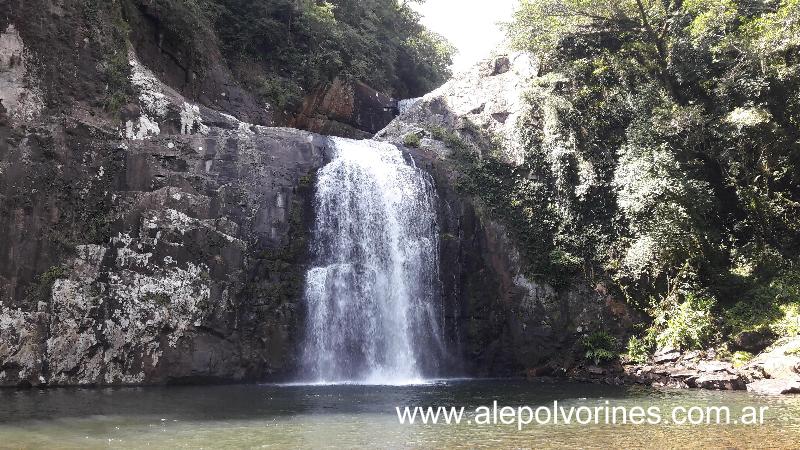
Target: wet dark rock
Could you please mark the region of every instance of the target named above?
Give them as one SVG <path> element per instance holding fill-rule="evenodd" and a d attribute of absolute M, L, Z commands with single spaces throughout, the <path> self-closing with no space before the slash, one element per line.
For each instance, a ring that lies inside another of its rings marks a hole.
<path fill-rule="evenodd" d="M 590 366 L 586 368 L 588 372 L 593 375 L 602 375 L 606 373 L 606 371 L 604 368 L 596 366 Z"/>
<path fill-rule="evenodd" d="M 0 386 L 139 384 L 258 380 L 288 376 L 296 366 L 303 314 L 301 296 L 314 173 L 325 161 L 327 137 L 296 130 L 258 127 L 196 104 L 156 78 L 132 53 L 130 63 L 136 96 L 115 115 L 80 103 L 82 98 L 45 97 L 70 108 L 40 109 L 39 87 L 56 81 L 29 69 L 38 59 L 20 60 L 13 71 L 5 71 L 1 97 L 9 100 L 11 123 L 0 127 L 0 302 Z M 37 35 L 37 29 L 24 21 L 20 28 L 9 26 L 0 31 L 19 55 L 40 54 L 42 63 L 50 63 L 54 49 L 37 47 L 51 37 Z M 69 95 L 71 85 L 63 80 L 53 95 Z M 102 84 L 101 74 L 87 77 Z M 75 63 L 67 52 L 63 63 Z M 88 60 L 86 70 L 99 64 Z"/>
<path fill-rule="evenodd" d="M 547 377 L 554 374 L 556 371 L 552 366 L 547 365 L 528 369 L 526 375 L 528 379 L 543 377 Z"/>
<path fill-rule="evenodd" d="M 494 66 L 492 71 L 491 76 L 501 75 L 511 70 L 511 62 L 508 56 L 498 56 L 494 61 Z"/>
<path fill-rule="evenodd" d="M 764 328 L 759 330 L 740 332 L 732 341 L 732 349 L 750 352 L 750 353 L 757 354 L 761 352 L 771 345 L 777 338 L 774 332 L 767 328 Z"/>
<path fill-rule="evenodd" d="M 23 163 L 4 174 L 0 202 L 0 226 L 9 231 L 0 244 L 1 254 L 26 256 L 0 259 L 0 385 L 145 384 L 226 380 L 230 381 L 259 380 L 288 376 L 296 365 L 303 310 L 301 295 L 311 196 L 309 180 L 324 161 L 325 138 L 305 132 L 263 128 L 251 133 L 209 128 L 204 134 L 166 135 L 142 141 L 73 138 L 68 145 L 86 150 L 52 163 Z M 27 207 L 15 204 L 12 187 L 23 185 L 35 179 Z M 50 202 L 62 189 L 86 195 Z M 15 147 L 6 157 L 16 159 L 23 148 Z M 54 154 L 70 154 L 55 146 Z"/>

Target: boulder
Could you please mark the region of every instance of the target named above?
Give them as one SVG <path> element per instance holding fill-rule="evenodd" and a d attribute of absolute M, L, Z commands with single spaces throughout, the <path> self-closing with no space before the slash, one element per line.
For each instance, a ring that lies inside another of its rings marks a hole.
<path fill-rule="evenodd" d="M 446 129 L 461 140 L 475 144 L 479 148 L 495 148 L 500 152 L 498 156 L 507 163 L 518 165 L 524 162 L 526 151 L 522 137 L 526 130 L 518 126 L 520 121 L 527 116 L 530 108 L 525 95 L 530 92 L 532 81 L 538 73 L 538 62 L 527 53 L 509 53 L 487 58 L 471 68 L 454 76 L 449 82 L 410 105 L 398 118 L 377 134 L 377 138 L 402 144 L 406 134 L 427 131 L 434 137 L 437 133 L 430 133 L 434 129 Z M 540 95 L 546 96 L 550 87 L 541 89 Z"/>
<path fill-rule="evenodd" d="M 800 394 L 800 379 L 791 380 L 783 379 L 767 379 L 763 380 L 759 380 L 746 385 L 749 392 L 761 395 L 775 395 L 796 394 Z"/>
<path fill-rule="evenodd" d="M 726 374 L 714 373 L 716 374 L 704 374 L 693 380 L 694 387 L 713 390 L 746 390 L 746 383 L 740 375 Z"/>
<path fill-rule="evenodd" d="M 738 351 L 746 351 L 755 354 L 757 354 L 761 352 L 774 342 L 777 337 L 769 328 L 763 328 L 758 330 L 742 332 L 735 336 L 732 342 L 732 349 Z"/>
<path fill-rule="evenodd" d="M 369 138 L 391 122 L 394 118 L 393 105 L 392 99 L 384 93 L 378 91 L 359 81 L 347 82 L 337 78 L 330 84 L 318 87 L 306 97 L 300 112 L 290 122 L 290 126 L 322 134 L 358 139 Z"/>
<path fill-rule="evenodd" d="M 728 362 L 720 361 L 702 361 L 697 364 L 697 370 L 701 372 L 707 373 L 711 373 L 726 372 L 730 374 L 734 374 L 737 373 L 732 364 Z"/>
<path fill-rule="evenodd" d="M 768 350 L 760 354 L 749 363 L 747 367 L 763 372 L 764 376 L 774 379 L 787 379 L 792 380 L 800 377 L 800 337 L 786 338 L 777 342 Z"/>
<path fill-rule="evenodd" d="M 653 361 L 658 364 L 661 364 L 670 362 L 674 362 L 680 359 L 681 355 L 680 351 L 671 349 L 670 349 L 656 353 L 653 357 Z"/>
<path fill-rule="evenodd" d="M 695 361 L 701 358 L 701 352 L 697 350 L 692 350 L 694 351 L 689 351 L 684 353 L 682 356 L 682 360 L 687 361 Z"/>
<path fill-rule="evenodd" d="M 700 375 L 698 371 L 681 367 L 674 367 L 669 370 L 668 373 L 671 378 L 686 378 L 699 377 Z"/>

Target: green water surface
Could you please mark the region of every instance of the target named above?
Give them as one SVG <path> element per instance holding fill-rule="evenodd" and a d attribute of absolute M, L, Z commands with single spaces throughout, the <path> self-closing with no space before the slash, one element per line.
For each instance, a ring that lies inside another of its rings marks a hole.
<path fill-rule="evenodd" d="M 289 386 L 267 385 L 99 389 L 0 390 L 0 448 L 437 448 L 800 448 L 800 397 L 761 397 L 742 392 L 660 391 L 635 387 L 617 387 L 570 383 L 539 383 L 503 380 L 437 382 L 425 385 L 397 387 L 381 386 Z M 745 407 L 767 408 L 763 425 L 724 424 L 678 425 L 674 423 L 648 424 L 606 424 L 603 416 L 597 424 L 528 424 L 520 431 L 518 423 L 477 425 L 476 407 L 493 405 L 496 400 L 500 407 L 552 407 L 555 400 L 562 408 L 579 407 L 601 408 L 605 406 L 658 407 L 667 421 L 673 408 L 727 406 L 731 412 L 731 420 L 737 420 Z M 400 425 L 395 408 L 399 406 L 464 406 L 466 411 L 461 425 Z"/>

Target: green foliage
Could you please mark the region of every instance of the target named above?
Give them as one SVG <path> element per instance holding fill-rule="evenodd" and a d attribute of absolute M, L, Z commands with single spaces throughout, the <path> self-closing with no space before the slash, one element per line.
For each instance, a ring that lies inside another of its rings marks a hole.
<path fill-rule="evenodd" d="M 790 266 L 785 268 L 786 261 L 773 253 L 767 253 L 753 258 L 751 264 L 736 268 L 735 273 L 739 277 L 738 298 L 736 302 L 726 308 L 723 314 L 724 324 L 732 335 L 745 331 L 752 331 L 767 328 L 780 337 L 800 335 L 800 272 Z"/>
<path fill-rule="evenodd" d="M 455 150 L 464 150 L 468 148 L 468 144 L 455 132 L 449 130 L 441 126 L 432 126 L 429 131 L 433 139 L 443 142 L 448 147 Z"/>
<path fill-rule="evenodd" d="M 751 361 L 755 356 L 751 353 L 743 351 L 738 351 L 733 353 L 730 359 L 734 366 L 738 368 L 744 366 Z"/>
<path fill-rule="evenodd" d="M 418 148 L 421 144 L 421 140 L 418 134 L 414 133 L 410 133 L 406 135 L 405 136 L 403 141 L 405 146 L 414 148 Z"/>
<path fill-rule="evenodd" d="M 172 301 L 170 296 L 168 294 L 162 293 L 146 292 L 143 297 L 143 301 L 155 304 L 162 307 L 165 307 L 170 305 Z"/>
<path fill-rule="evenodd" d="M 604 331 L 597 331 L 586 336 L 580 341 L 585 350 L 585 358 L 597 365 L 612 361 L 618 357 L 617 342 L 616 338 L 610 334 Z"/>
<path fill-rule="evenodd" d="M 699 296 L 691 292 L 675 292 L 671 296 L 653 304 L 648 313 L 653 317 L 653 321 L 644 332 L 642 337 L 633 336 L 628 340 L 627 355 L 628 359 L 637 363 L 645 363 L 654 351 L 661 348 L 669 347 L 681 350 L 697 350 L 704 349 L 717 340 L 717 334 L 718 328 L 715 323 L 713 309 L 716 302 L 711 298 Z"/>
<path fill-rule="evenodd" d="M 443 38 L 427 30 L 419 23 L 420 17 L 407 3 L 396 0 L 336 0 L 326 1 L 304 0 L 202 0 L 198 14 L 211 22 L 226 55 L 241 79 L 279 108 L 296 107 L 304 92 L 339 77 L 360 80 L 377 89 L 392 93 L 397 98 L 419 96 L 439 86 L 450 76 L 449 67 L 454 48 Z"/>
<path fill-rule="evenodd" d="M 780 336 L 788 336 L 786 337 L 800 336 L 800 304 L 796 303 L 786 304 L 779 307 L 781 311 L 782 315 L 779 319 L 771 324 L 771 329 Z"/>
<path fill-rule="evenodd" d="M 531 139 L 527 165 L 551 166 L 530 178 L 558 184 L 558 190 L 547 193 L 548 201 L 557 203 L 556 214 L 549 215 L 543 203 L 536 205 L 537 221 L 520 223 L 519 236 L 537 232 L 545 221 L 551 231 L 548 254 L 557 249 L 609 275 L 630 302 L 643 308 L 649 298 L 663 299 L 648 311 L 654 323 L 641 339 L 628 344 L 636 359 L 659 345 L 694 348 L 709 344 L 718 332 L 730 337 L 742 331 L 768 327 L 781 336 L 797 332 L 800 238 L 800 60 L 800 0 L 757 2 L 746 0 L 673 1 L 647 0 L 524 0 L 508 30 L 515 47 L 542 55 L 545 74 L 537 80 L 530 102 L 534 108 L 553 104 L 550 128 L 571 139 L 559 143 L 558 160 L 543 142 Z M 587 186 L 574 167 L 590 167 L 590 182 Z M 591 202 L 586 202 L 578 192 L 589 192 Z"/>
<path fill-rule="evenodd" d="M 653 313 L 654 318 L 655 343 L 659 348 L 670 347 L 685 350 L 703 349 L 710 343 L 716 330 L 712 311 L 715 301 L 711 298 L 699 296 L 689 292 L 681 302 L 676 302 L 672 299 L 668 299 L 658 305 Z"/>
<path fill-rule="evenodd" d="M 67 274 L 66 270 L 60 266 L 54 266 L 37 276 L 35 280 L 28 289 L 25 296 L 26 303 L 30 305 L 34 305 L 40 302 L 48 303 L 52 296 L 52 290 L 55 283 L 58 279 L 66 278 Z"/>
<path fill-rule="evenodd" d="M 401 47 L 398 55 L 397 78 L 407 85 L 397 92 L 403 96 L 417 96 L 431 91 L 443 83 L 451 74 L 452 57 L 456 52 L 455 47 L 442 36 L 427 30 L 423 30 L 417 34 L 407 38 Z"/>
<path fill-rule="evenodd" d="M 191 71 L 200 74 L 205 72 L 218 53 L 215 47 L 219 46 L 224 60 L 243 84 L 279 110 L 290 112 L 297 109 L 305 93 L 338 77 L 346 80 L 361 80 L 374 88 L 393 94 L 397 99 L 420 96 L 436 88 L 449 78 L 454 49 L 443 37 L 431 32 L 420 24 L 420 15 L 404 0 L 132 0 L 134 4 L 158 19 L 165 39 L 179 45 L 185 63 Z M 88 8 L 86 14 L 96 14 L 96 9 Z"/>
<path fill-rule="evenodd" d="M 646 363 L 650 354 L 651 354 L 653 350 L 652 345 L 648 345 L 647 340 L 639 338 L 635 336 L 631 336 L 628 342 L 626 355 L 630 361 L 641 364 Z"/>
<path fill-rule="evenodd" d="M 278 76 L 274 76 L 269 78 L 260 77 L 255 92 L 263 98 L 268 100 L 272 106 L 281 111 L 297 108 L 302 103 L 303 90 L 301 86 L 290 79 Z"/>

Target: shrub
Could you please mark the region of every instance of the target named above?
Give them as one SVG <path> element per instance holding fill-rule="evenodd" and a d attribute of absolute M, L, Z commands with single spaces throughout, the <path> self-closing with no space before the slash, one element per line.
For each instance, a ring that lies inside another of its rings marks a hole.
<path fill-rule="evenodd" d="M 415 133 L 410 133 L 404 136 L 404 145 L 408 147 L 417 148 L 420 146 L 421 142 L 420 136 Z"/>
<path fill-rule="evenodd" d="M 302 88 L 296 83 L 291 80 L 278 76 L 263 78 L 257 81 L 256 91 L 262 98 L 278 111 L 285 111 L 295 108 L 302 102 L 303 92 Z"/>
<path fill-rule="evenodd" d="M 772 324 L 771 329 L 780 336 L 791 337 L 800 335 L 800 304 L 794 303 L 791 304 L 781 305 L 780 308 L 784 316 Z"/>
<path fill-rule="evenodd" d="M 617 339 L 605 331 L 596 331 L 583 338 L 581 342 L 586 351 L 585 356 L 587 360 L 591 361 L 596 365 L 612 361 L 618 357 L 617 346 Z"/>
<path fill-rule="evenodd" d="M 52 295 L 53 286 L 58 279 L 64 278 L 68 275 L 66 270 L 60 266 L 54 266 L 38 276 L 32 284 L 31 284 L 26 293 L 26 301 L 30 304 L 35 304 L 39 302 L 48 302 Z"/>
<path fill-rule="evenodd" d="M 731 361 L 735 367 L 741 367 L 745 365 L 753 359 L 754 355 L 751 353 L 743 351 L 737 351 L 730 357 Z"/>
<path fill-rule="evenodd" d="M 456 133 L 440 126 L 434 126 L 430 128 L 431 136 L 435 139 L 441 141 L 448 147 L 455 150 L 463 150 L 469 147 L 467 143 Z"/>
<path fill-rule="evenodd" d="M 646 362 L 652 350 L 652 345 L 648 344 L 647 339 L 644 339 L 633 336 L 628 341 L 627 351 L 626 355 L 630 361 L 642 364 Z"/>
<path fill-rule="evenodd" d="M 674 306 L 669 310 L 663 311 L 657 316 L 655 326 L 663 323 L 663 327 L 656 337 L 656 344 L 660 347 L 670 346 L 675 348 L 684 350 L 701 349 L 708 344 L 712 337 L 715 329 L 711 310 L 715 302 L 712 298 L 700 296 L 689 292 L 682 303 Z"/>

